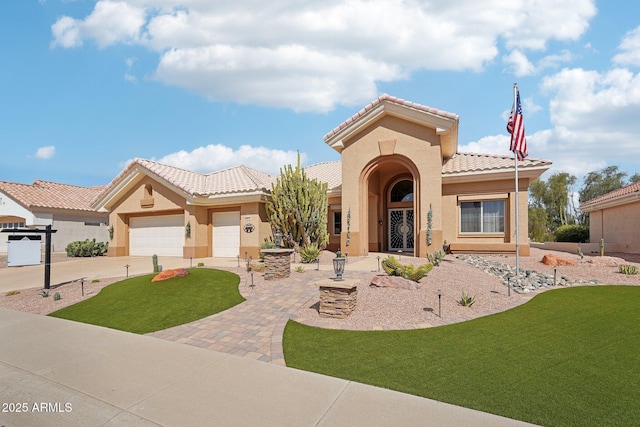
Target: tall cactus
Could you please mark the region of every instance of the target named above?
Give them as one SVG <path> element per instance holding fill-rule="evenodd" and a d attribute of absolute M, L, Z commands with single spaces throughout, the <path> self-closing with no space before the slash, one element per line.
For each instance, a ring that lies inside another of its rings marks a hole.
<path fill-rule="evenodd" d="M 312 243 L 316 243 L 323 249 L 328 242 L 327 220 L 328 214 L 327 183 L 320 182 L 316 179 L 309 179 L 300 165 L 300 154 L 295 169 L 290 164 L 282 167 L 276 184 L 272 185 L 271 197 L 266 206 L 267 214 L 273 230 L 282 232 L 285 241 L 289 246 L 300 247 Z"/>

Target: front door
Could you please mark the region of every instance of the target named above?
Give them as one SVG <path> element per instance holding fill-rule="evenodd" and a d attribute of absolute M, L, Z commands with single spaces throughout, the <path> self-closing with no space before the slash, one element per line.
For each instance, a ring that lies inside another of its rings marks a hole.
<path fill-rule="evenodd" d="M 414 249 L 414 212 L 413 208 L 403 208 L 399 209 L 389 209 L 389 251 L 408 251 L 412 252 Z"/>

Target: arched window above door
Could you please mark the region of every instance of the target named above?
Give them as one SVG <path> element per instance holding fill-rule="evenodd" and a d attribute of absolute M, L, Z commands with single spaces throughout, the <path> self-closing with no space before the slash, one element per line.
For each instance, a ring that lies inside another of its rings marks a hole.
<path fill-rule="evenodd" d="M 390 192 L 390 202 L 411 202 L 414 200 L 413 181 L 409 180 L 402 180 L 395 183 Z"/>

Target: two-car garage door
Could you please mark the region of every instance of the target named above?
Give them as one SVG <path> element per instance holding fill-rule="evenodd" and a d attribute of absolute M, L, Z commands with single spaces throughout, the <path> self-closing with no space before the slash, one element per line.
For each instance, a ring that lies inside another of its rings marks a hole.
<path fill-rule="evenodd" d="M 150 256 L 155 254 L 161 256 L 183 256 L 183 247 L 185 243 L 184 215 L 163 215 L 161 216 L 139 217 L 131 218 L 129 224 L 129 236 L 130 248 L 129 252 L 131 256 Z M 224 213 L 213 213 L 212 219 L 213 227 L 213 257 L 235 257 L 239 255 L 240 245 L 240 212 L 228 212 Z"/>
<path fill-rule="evenodd" d="M 129 228 L 130 255 L 135 256 L 149 256 L 155 254 L 161 256 L 183 256 L 184 236 L 184 215 L 162 215 L 164 216 L 142 217 L 135 217 L 130 219 Z"/>

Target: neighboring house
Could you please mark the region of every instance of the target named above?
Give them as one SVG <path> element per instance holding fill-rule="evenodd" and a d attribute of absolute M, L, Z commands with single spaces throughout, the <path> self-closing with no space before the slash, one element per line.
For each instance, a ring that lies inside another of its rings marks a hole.
<path fill-rule="evenodd" d="M 307 175 L 328 183 L 330 250 L 339 249 L 352 255 L 366 255 L 369 251 L 410 252 L 422 257 L 441 248 L 446 239 L 452 251 L 473 252 L 515 253 L 515 164 L 511 157 L 480 154 L 458 153 L 458 115 L 383 95 L 325 136 L 324 142 L 341 154 L 341 161 L 322 163 L 304 168 Z M 158 254 L 191 257 L 258 257 L 259 245 L 273 234 L 264 208 L 276 177 L 244 166 L 240 166 L 208 174 L 201 174 L 147 160 L 137 159 L 124 169 L 93 202 L 95 210 L 109 213 L 109 222 L 114 230 L 109 246 L 109 256 Z M 548 160 L 525 159 L 519 163 L 519 232 L 520 254 L 529 254 L 527 205 L 529 184 L 551 166 Z"/>
<path fill-rule="evenodd" d="M 92 201 L 105 187 L 83 187 L 38 180 L 31 184 L 0 181 L 0 228 L 15 230 L 18 235 L 21 228 L 38 228 L 43 229 L 48 225 L 58 232 L 52 234 L 52 251 L 64 251 L 69 242 L 95 238 L 99 241 L 108 241 L 108 214 L 96 212 L 91 205 Z M 8 236 L 13 233 L 2 232 L 0 236 L 0 252 L 6 252 Z M 45 238 L 43 233 L 42 238 L 43 243 Z"/>
<path fill-rule="evenodd" d="M 580 210 L 589 214 L 590 234 L 590 243 L 597 243 L 604 239 L 606 251 L 630 253 L 640 253 L 640 182 L 636 182 L 623 188 L 615 190 L 580 204 Z"/>

